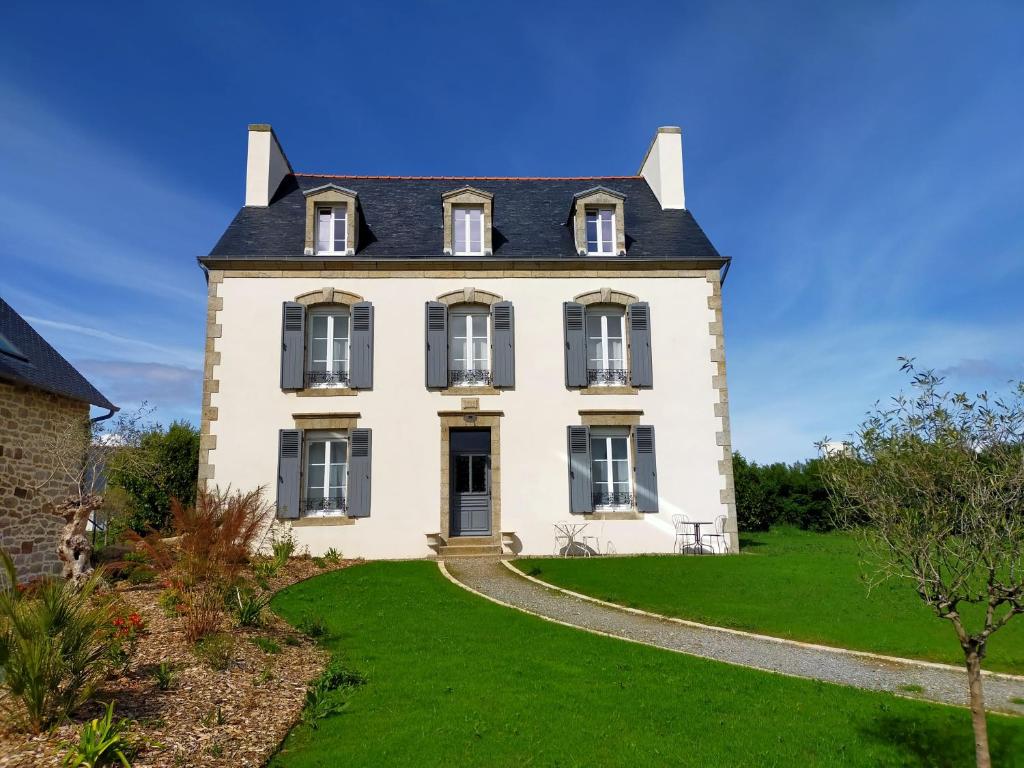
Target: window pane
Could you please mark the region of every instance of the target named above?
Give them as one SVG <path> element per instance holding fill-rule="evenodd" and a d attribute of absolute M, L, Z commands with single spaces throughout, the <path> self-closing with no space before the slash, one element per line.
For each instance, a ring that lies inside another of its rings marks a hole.
<path fill-rule="evenodd" d="M 482 249 L 482 210 L 477 208 L 470 211 L 470 250 L 473 252 L 480 252 Z"/>
<path fill-rule="evenodd" d="M 456 493 L 464 493 L 469 492 L 470 488 L 469 456 L 457 455 L 455 458 L 455 470 L 454 489 Z"/>
<path fill-rule="evenodd" d="M 486 339 L 473 338 L 473 368 L 483 369 L 487 367 L 487 361 L 488 353 Z"/>
<path fill-rule="evenodd" d="M 601 221 L 603 248 L 603 252 L 611 252 L 613 249 L 612 245 L 613 241 L 613 223 L 611 211 L 602 211 Z"/>
<path fill-rule="evenodd" d="M 595 252 L 598 250 L 597 233 L 597 217 L 595 213 L 586 213 L 586 225 L 587 251 Z"/>
<path fill-rule="evenodd" d="M 453 222 L 455 246 L 454 247 L 455 252 L 461 253 L 466 251 L 466 209 L 462 208 L 455 208 L 453 211 Z"/>
<path fill-rule="evenodd" d="M 609 350 L 608 354 L 610 367 L 619 369 L 623 368 L 623 345 L 621 340 L 615 339 L 609 339 Z"/>
<path fill-rule="evenodd" d="M 612 478 L 615 483 L 623 483 L 628 482 L 627 462 L 624 460 L 619 461 L 612 461 Z"/>
<path fill-rule="evenodd" d="M 600 337 L 602 332 L 601 315 L 594 313 L 588 313 L 586 319 L 588 336 L 595 337 Z"/>
<path fill-rule="evenodd" d="M 314 497 L 319 498 L 323 498 L 323 485 L 325 469 L 323 465 L 310 466 L 308 473 L 307 485 L 308 491 L 308 497 L 312 498 Z"/>
<path fill-rule="evenodd" d="M 625 460 L 627 456 L 627 439 L 623 437 L 621 438 L 613 438 L 611 442 L 612 444 L 612 458 L 616 460 Z"/>
<path fill-rule="evenodd" d="M 471 487 L 474 492 L 484 492 L 487 490 L 486 485 L 486 472 L 487 458 L 483 456 L 474 456 L 472 458 L 471 471 L 472 469 Z"/>
<path fill-rule="evenodd" d="M 602 460 L 607 458 L 606 443 L 605 438 L 594 438 L 591 442 L 591 447 L 592 457 L 596 460 Z"/>
<path fill-rule="evenodd" d="M 603 367 L 603 358 L 602 345 L 600 339 L 592 339 L 588 341 L 588 352 L 589 368 L 596 369 Z"/>
<path fill-rule="evenodd" d="M 599 461 L 595 460 L 592 465 L 592 472 L 593 482 L 595 486 L 606 486 L 608 481 L 608 463 L 605 461 Z M 597 488 L 602 491 L 606 489 L 603 488 Z"/>
<path fill-rule="evenodd" d="M 340 464 L 345 462 L 347 458 L 347 440 L 333 440 L 331 443 L 331 462 L 335 464 Z"/>
<path fill-rule="evenodd" d="M 312 315 L 312 334 L 314 338 L 318 338 L 325 339 L 327 336 L 327 316 L 323 315 Z"/>
<path fill-rule="evenodd" d="M 333 344 L 333 364 L 334 372 L 345 370 L 347 361 L 347 345 L 345 340 L 336 340 Z"/>
<path fill-rule="evenodd" d="M 609 337 L 622 337 L 622 323 L 623 317 L 620 315 L 607 315 L 607 331 Z"/>
<path fill-rule="evenodd" d="M 316 369 L 316 364 L 320 364 L 322 367 L 326 365 L 327 355 L 327 341 L 324 339 L 313 339 L 311 346 L 311 361 L 313 369 Z"/>
<path fill-rule="evenodd" d="M 318 225 L 317 248 L 321 251 L 329 251 L 331 243 L 330 238 L 331 212 L 329 209 L 321 209 L 318 218 Z"/>
<path fill-rule="evenodd" d="M 330 466 L 330 495 L 335 497 L 341 495 L 340 491 L 344 484 L 345 470 L 345 465 L 340 465 L 334 464 Z"/>
<path fill-rule="evenodd" d="M 325 443 L 321 442 L 314 442 L 309 444 L 308 451 L 308 457 L 310 465 L 319 464 L 323 464 L 325 461 Z"/>
<path fill-rule="evenodd" d="M 334 339 L 348 339 L 348 315 L 333 315 L 333 323 Z"/>

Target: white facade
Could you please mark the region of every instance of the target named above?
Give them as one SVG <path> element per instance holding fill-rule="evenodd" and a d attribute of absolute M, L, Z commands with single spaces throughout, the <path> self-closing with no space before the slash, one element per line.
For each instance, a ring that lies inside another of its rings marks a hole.
<path fill-rule="evenodd" d="M 208 454 L 215 484 L 240 489 L 263 486 L 272 500 L 277 485 L 277 430 L 293 426 L 295 414 L 358 413 L 358 426 L 373 429 L 371 515 L 347 525 L 295 527 L 296 539 L 316 555 L 333 546 L 348 555 L 370 558 L 417 558 L 431 555 L 427 535 L 441 531 L 439 411 L 460 410 L 460 398 L 428 390 L 424 384 L 424 301 L 467 287 L 496 294 L 515 304 L 516 384 L 498 395 L 478 395 L 480 411 L 500 411 L 501 530 L 516 533 L 525 554 L 551 554 L 554 546 L 553 522 L 570 518 L 567 471 L 566 426 L 581 424 L 580 410 L 641 411 L 640 423 L 656 427 L 659 511 L 628 520 L 590 519 L 587 534 L 598 535 L 602 551 L 671 553 L 674 541 L 673 514 L 682 513 L 697 521 L 730 513 L 720 494 L 725 486 L 716 436 L 724 427 L 715 413 L 720 391 L 713 386 L 715 337 L 708 331 L 716 316 L 708 301 L 715 285 L 702 270 L 677 278 L 678 270 L 665 270 L 666 277 L 572 277 L 460 278 L 388 277 L 375 278 L 269 277 L 235 277 L 227 270 L 220 286 L 218 391 L 210 395 L 218 417 L 209 425 L 217 447 Z M 303 397 L 279 388 L 282 302 L 326 287 L 359 295 L 375 304 L 374 386 L 353 396 Z M 634 394 L 587 395 L 564 386 L 562 302 L 603 287 L 632 294 L 650 304 L 654 387 Z"/>

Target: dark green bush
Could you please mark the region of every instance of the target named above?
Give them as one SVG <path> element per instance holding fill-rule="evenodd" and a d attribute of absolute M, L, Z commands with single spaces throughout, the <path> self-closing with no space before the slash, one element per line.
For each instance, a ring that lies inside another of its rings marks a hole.
<path fill-rule="evenodd" d="M 733 454 L 733 470 L 735 486 L 738 526 L 740 531 L 765 530 L 776 524 L 794 525 L 807 530 L 825 531 L 833 528 L 828 499 L 820 474 L 821 459 L 817 459 L 788 465 L 782 462 L 766 465 L 749 462 L 738 452 Z"/>

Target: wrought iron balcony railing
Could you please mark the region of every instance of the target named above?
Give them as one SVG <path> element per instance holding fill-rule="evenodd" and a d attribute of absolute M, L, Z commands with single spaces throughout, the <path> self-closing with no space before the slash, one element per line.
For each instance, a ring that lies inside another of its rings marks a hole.
<path fill-rule="evenodd" d="M 460 370 L 451 369 L 449 372 L 449 386 L 466 385 L 490 385 L 492 380 L 491 371 L 484 369 L 458 369 Z"/>
<path fill-rule="evenodd" d="M 349 381 L 349 374 L 347 370 L 341 370 L 333 372 L 329 371 L 317 370 L 319 371 L 306 371 L 305 376 L 306 387 L 328 386 L 347 385 Z"/>
<path fill-rule="evenodd" d="M 598 492 L 594 491 L 592 498 L 595 507 L 605 507 L 612 506 L 616 507 L 625 506 L 632 506 L 633 502 L 633 495 L 629 492 Z"/>
<path fill-rule="evenodd" d="M 588 369 L 588 382 L 592 385 L 627 385 L 629 380 L 627 369 Z"/>
<path fill-rule="evenodd" d="M 347 500 L 341 496 L 334 497 L 320 497 L 300 499 L 300 507 L 305 515 L 320 512 L 339 512 L 343 513 L 347 512 Z"/>

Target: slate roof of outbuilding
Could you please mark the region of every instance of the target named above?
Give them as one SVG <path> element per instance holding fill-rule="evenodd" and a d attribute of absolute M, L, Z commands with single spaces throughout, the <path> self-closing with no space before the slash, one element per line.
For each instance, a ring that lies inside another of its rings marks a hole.
<path fill-rule="evenodd" d="M 0 297 L 0 332 L 21 355 L 8 354 L 0 349 L 0 378 L 105 408 L 114 409 L 114 405 L 40 335 L 5 301 Z"/>
<path fill-rule="evenodd" d="M 493 194 L 493 259 L 552 260 L 577 257 L 567 216 L 575 194 L 603 185 L 624 194 L 626 256 L 604 257 L 627 260 L 722 260 L 720 255 L 688 210 L 663 210 L 643 177 L 529 178 L 449 177 L 381 177 L 296 174 L 287 176 L 267 208 L 242 208 L 204 261 L 247 259 L 302 260 L 304 256 L 306 200 L 302 192 L 331 183 L 357 192 L 362 215 L 356 258 L 375 259 L 443 258 L 442 194 L 467 185 Z"/>

